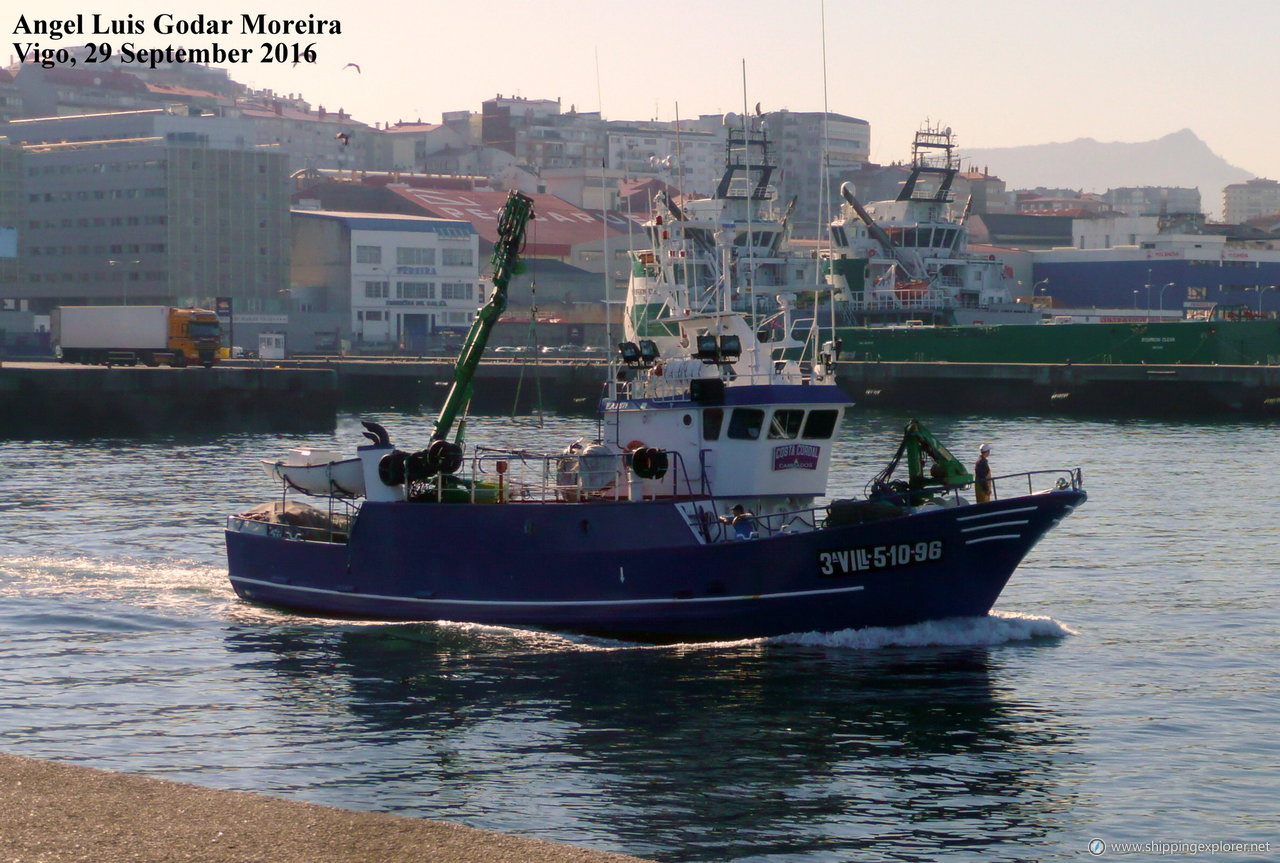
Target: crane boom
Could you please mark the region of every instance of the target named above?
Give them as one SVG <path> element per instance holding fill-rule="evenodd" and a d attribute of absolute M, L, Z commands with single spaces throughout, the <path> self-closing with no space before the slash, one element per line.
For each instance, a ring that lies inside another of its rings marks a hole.
<path fill-rule="evenodd" d="M 471 400 L 474 390 L 474 377 L 493 329 L 506 308 L 509 281 L 522 269 L 520 257 L 523 251 L 527 224 L 533 217 L 533 199 L 516 190 L 512 190 L 499 217 L 498 234 L 491 261 L 493 268 L 493 291 L 487 303 L 479 311 L 466 337 L 455 366 L 453 380 L 435 425 L 432 440 L 447 440 L 457 417 Z"/>

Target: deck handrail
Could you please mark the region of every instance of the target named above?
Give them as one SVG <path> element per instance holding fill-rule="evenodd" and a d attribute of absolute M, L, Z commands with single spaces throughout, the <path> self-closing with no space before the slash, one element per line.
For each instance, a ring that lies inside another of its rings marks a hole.
<path fill-rule="evenodd" d="M 632 452 L 589 454 L 596 459 L 615 462 L 612 481 L 597 488 L 585 488 L 581 470 L 563 471 L 562 459 L 582 457 L 566 452 L 550 454 L 521 450 L 475 447 L 472 453 L 469 502 L 546 504 L 584 502 L 624 502 L 644 499 L 677 501 L 710 498 L 712 513 L 719 511 L 715 496 L 693 488 L 679 452 L 666 451 L 669 461 L 668 471 L 657 488 L 640 486 L 632 466 Z M 270 537 L 318 542 L 345 542 L 360 506 L 353 501 L 343 501 L 346 512 L 341 522 L 322 527 L 286 524 L 240 514 L 227 517 L 227 531 L 260 533 Z M 1022 471 L 992 477 L 992 502 L 1001 499 L 998 490 L 1016 485 L 1018 490 L 1004 500 L 1025 496 L 1020 489 L 1025 482 L 1027 496 L 1083 488 L 1083 473 L 1079 467 Z M 859 503 L 883 503 L 901 508 L 900 516 L 914 513 L 924 506 L 964 506 L 972 504 L 960 495 L 973 484 L 950 484 L 898 490 L 863 499 Z M 750 540 L 823 528 L 832 513 L 832 503 L 779 512 L 751 515 L 753 522 Z M 702 528 L 705 541 L 713 543 L 740 540 L 733 526 L 715 519 Z M 532 479 L 505 480 L 506 469 L 499 474 L 497 463 L 503 461 L 531 466 Z M 496 486 L 477 478 L 488 474 L 504 477 Z M 1046 487 L 1036 489 L 1038 480 L 1053 477 Z M 447 501 L 459 501 L 458 495 L 440 494 Z M 477 494 L 483 488 L 488 496 Z"/>

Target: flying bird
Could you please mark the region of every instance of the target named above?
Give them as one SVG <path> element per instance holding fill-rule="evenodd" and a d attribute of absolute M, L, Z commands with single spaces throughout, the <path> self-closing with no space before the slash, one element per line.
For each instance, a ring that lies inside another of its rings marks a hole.
<path fill-rule="evenodd" d="M 358 64 L 354 63 L 348 63 L 342 68 L 346 68 L 350 67 L 356 69 L 357 73 L 361 73 L 361 68 Z"/>
<path fill-rule="evenodd" d="M 340 132 L 335 135 L 335 139 L 339 140 L 345 148 L 349 143 L 349 134 L 344 132 Z"/>

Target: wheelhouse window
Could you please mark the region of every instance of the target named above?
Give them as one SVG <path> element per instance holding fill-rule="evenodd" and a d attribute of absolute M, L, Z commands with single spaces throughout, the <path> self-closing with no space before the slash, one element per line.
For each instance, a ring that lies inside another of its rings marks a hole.
<path fill-rule="evenodd" d="M 707 408 L 702 410 L 702 440 L 713 441 L 720 439 L 721 429 L 723 424 L 724 412 L 722 408 Z"/>
<path fill-rule="evenodd" d="M 839 414 L 838 410 L 820 409 L 822 410 L 811 410 L 804 426 L 803 435 L 804 439 L 829 439 L 833 437 Z"/>
<path fill-rule="evenodd" d="M 735 408 L 732 413 L 728 431 L 728 439 L 755 440 L 759 438 L 764 420 L 764 411 L 759 409 L 745 408 Z"/>
<path fill-rule="evenodd" d="M 797 409 L 781 409 L 775 411 L 771 420 L 768 435 L 769 439 L 794 439 L 799 435 L 805 412 Z"/>

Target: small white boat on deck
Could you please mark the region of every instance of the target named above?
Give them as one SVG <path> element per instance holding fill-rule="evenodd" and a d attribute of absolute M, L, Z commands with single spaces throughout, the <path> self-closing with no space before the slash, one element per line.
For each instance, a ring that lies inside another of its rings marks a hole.
<path fill-rule="evenodd" d="M 366 493 L 362 464 L 359 458 L 347 457 L 333 451 L 305 448 L 291 449 L 283 458 L 260 461 L 264 471 L 272 480 L 285 483 L 288 487 L 309 495 L 358 499 Z"/>

